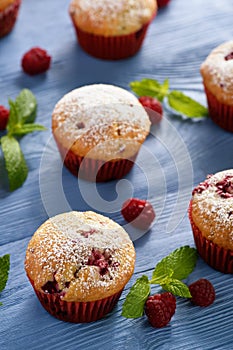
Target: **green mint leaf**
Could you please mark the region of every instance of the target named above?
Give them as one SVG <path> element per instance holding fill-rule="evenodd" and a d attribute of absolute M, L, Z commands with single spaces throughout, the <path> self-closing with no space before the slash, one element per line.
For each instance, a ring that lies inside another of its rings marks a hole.
<path fill-rule="evenodd" d="M 10 256 L 11 255 L 7 254 L 1 257 L 0 258 L 0 291 L 1 293 L 4 289 L 6 285 L 8 278 L 9 271 L 10 267 Z"/>
<path fill-rule="evenodd" d="M 37 107 L 37 101 L 34 95 L 31 91 L 27 89 L 23 89 L 17 97 L 15 101 L 16 110 L 17 110 L 19 117 L 20 115 L 20 120 L 22 124 L 27 123 L 33 123 L 36 117 Z"/>
<path fill-rule="evenodd" d="M 13 191 L 22 186 L 27 177 L 28 171 L 27 165 L 22 152 L 20 146 L 18 142 L 14 137 L 6 135 L 1 138 L 1 142 L 3 154 L 4 155 L 5 163 L 8 174 L 10 189 L 10 191 Z"/>
<path fill-rule="evenodd" d="M 163 289 L 173 294 L 174 295 L 186 298 L 191 298 L 191 295 L 188 286 L 179 280 L 175 279 L 171 279 L 168 284 L 163 284 L 161 285 Z"/>
<path fill-rule="evenodd" d="M 160 280 L 162 282 L 164 278 L 164 275 L 171 277 L 174 279 L 181 280 L 187 278 L 188 276 L 193 270 L 196 264 L 197 257 L 197 253 L 196 249 L 188 246 L 184 246 L 177 249 L 170 254 L 159 262 L 156 266 L 152 276 L 152 281 L 156 280 L 156 281 Z M 170 270 L 174 271 L 172 275 L 168 274 Z"/>
<path fill-rule="evenodd" d="M 171 108 L 172 108 L 183 115 L 186 115 L 187 117 L 194 118 L 206 117 L 208 116 L 208 112 L 207 108 L 202 105 L 191 98 L 182 93 L 182 92 L 174 90 L 175 91 L 170 92 L 168 96 L 168 102 Z"/>
<path fill-rule="evenodd" d="M 131 287 L 130 291 L 126 297 L 126 299 L 123 305 L 122 312 L 122 316 L 123 316 L 127 318 L 137 318 L 143 315 L 144 311 L 144 306 L 147 299 L 150 293 L 150 286 L 149 281 L 147 276 L 143 275 L 142 277 L 138 278 L 134 285 Z"/>
<path fill-rule="evenodd" d="M 8 130 L 9 134 L 12 134 L 14 129 L 16 125 L 19 125 L 20 121 L 19 122 L 19 117 L 16 106 L 15 102 L 9 99 L 9 103 L 10 109 L 9 119 L 7 125 L 7 132 Z"/>
<path fill-rule="evenodd" d="M 152 278 L 150 281 L 151 284 L 160 284 L 161 286 L 162 282 L 164 284 L 168 283 L 166 281 L 171 279 L 174 273 L 173 269 L 172 269 L 167 265 L 163 265 L 165 264 L 158 263 L 155 270 L 154 270 Z"/>
<path fill-rule="evenodd" d="M 28 123 L 26 124 L 20 125 L 19 127 L 14 129 L 13 133 L 15 134 L 13 135 L 22 136 L 31 133 L 35 131 L 43 131 L 47 129 L 43 126 L 39 124 L 32 123 Z"/>
<path fill-rule="evenodd" d="M 167 78 L 161 85 L 157 80 L 151 79 L 143 79 L 140 81 L 135 81 L 130 83 L 130 86 L 133 92 L 139 96 L 149 96 L 157 98 L 159 101 L 163 101 L 164 97 L 167 96 L 169 87 L 169 82 Z"/>
<path fill-rule="evenodd" d="M 169 78 L 165 79 L 162 85 L 162 89 L 164 96 L 164 97 L 168 95 L 169 93 L 169 79 L 167 79 Z"/>

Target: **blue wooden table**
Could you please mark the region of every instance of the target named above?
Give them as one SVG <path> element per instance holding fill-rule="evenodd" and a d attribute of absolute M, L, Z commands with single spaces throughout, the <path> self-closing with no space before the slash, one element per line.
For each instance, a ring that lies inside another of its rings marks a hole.
<path fill-rule="evenodd" d="M 121 317 L 122 304 L 132 283 L 144 273 L 150 276 L 156 263 L 176 248 L 186 244 L 194 246 L 191 230 L 187 215 L 187 209 L 193 186 L 203 180 L 207 174 L 233 167 L 232 149 L 233 145 L 233 135 L 219 128 L 208 119 L 196 123 L 166 114 L 161 124 L 153 128 L 141 151 L 136 165 L 129 175 L 118 183 L 114 181 L 96 186 L 74 178 L 62 165 L 51 135 L 51 114 L 55 104 L 64 94 L 74 88 L 90 83 L 109 83 L 129 89 L 129 82 L 146 77 L 158 79 L 161 83 L 168 76 L 171 89 L 178 89 L 206 104 L 199 68 L 201 63 L 214 47 L 227 40 L 232 40 L 233 34 L 232 18 L 233 4 L 231 0 L 214 1 L 210 0 L 172 0 L 168 6 L 160 11 L 151 26 L 141 51 L 135 56 L 129 59 L 115 62 L 98 60 L 85 54 L 78 45 L 68 12 L 69 0 L 23 0 L 17 24 L 11 34 L 0 40 L 0 104 L 6 105 L 9 97 L 14 99 L 23 88 L 30 88 L 38 99 L 38 114 L 37 121 L 48 128 L 46 132 L 30 134 L 20 141 L 29 169 L 29 175 L 23 187 L 12 193 L 8 192 L 2 157 L 0 161 L 1 171 L 0 196 L 0 257 L 8 252 L 11 256 L 11 269 L 6 289 L 0 294 L 0 299 L 3 304 L 0 309 L 0 350 L 31 349 L 35 350 L 104 349 L 126 350 L 177 349 L 231 349 L 233 340 L 232 324 L 233 312 L 232 289 L 232 276 L 222 274 L 210 268 L 199 257 L 196 269 L 187 280 L 187 284 L 201 277 L 210 279 L 216 290 L 216 301 L 210 308 L 192 307 L 189 302 L 181 298 L 177 298 L 177 310 L 170 324 L 162 329 L 152 329 L 144 317 L 134 320 Z M 89 324 L 78 324 L 64 323 L 52 317 L 41 307 L 26 277 L 24 270 L 24 258 L 27 245 L 36 228 L 50 216 L 71 208 L 75 210 L 92 209 L 111 217 L 126 228 L 134 241 L 137 255 L 135 273 L 126 287 L 116 308 L 105 319 Z M 157 218 L 151 230 L 143 236 L 126 225 L 120 213 L 121 202 L 130 195 L 149 199 L 155 207 Z M 23 74 L 20 64 L 22 55 L 33 46 L 39 46 L 48 50 L 52 57 L 52 65 L 47 74 L 33 77 Z M 159 290 L 155 285 L 153 292 Z"/>

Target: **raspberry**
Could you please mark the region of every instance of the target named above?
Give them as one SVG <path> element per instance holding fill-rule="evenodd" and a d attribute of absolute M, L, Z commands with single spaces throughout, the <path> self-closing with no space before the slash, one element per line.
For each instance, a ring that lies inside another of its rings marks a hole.
<path fill-rule="evenodd" d="M 1 104 L 0 106 L 0 130 L 5 130 L 8 122 L 9 116 L 9 110 L 3 106 Z"/>
<path fill-rule="evenodd" d="M 130 198 L 123 203 L 122 207 L 121 212 L 123 216 L 127 222 L 132 222 L 132 225 L 138 228 L 143 230 L 148 229 L 151 224 L 155 218 L 155 214 L 154 210 L 152 206 L 148 201 L 135 198 Z"/>
<path fill-rule="evenodd" d="M 87 265 L 91 266 L 95 266 L 99 267 L 99 272 L 102 276 L 108 273 L 110 267 L 115 268 L 116 268 L 121 264 L 118 262 L 113 262 L 112 259 L 111 254 L 105 250 L 102 254 L 101 251 L 100 251 L 94 248 L 93 248 L 90 256 L 88 259 Z"/>
<path fill-rule="evenodd" d="M 189 288 L 192 298 L 191 297 L 191 302 L 196 305 L 205 307 L 210 305 L 214 302 L 215 298 L 215 290 L 211 282 L 206 279 L 199 279 L 199 280 L 193 283 L 189 286 Z"/>
<path fill-rule="evenodd" d="M 57 282 L 54 277 L 53 281 L 49 281 L 45 283 L 42 287 L 42 289 L 45 293 L 50 294 L 59 294 L 60 296 L 65 295 L 65 293 L 61 288 L 60 290 L 59 286 L 58 282 Z M 64 287 L 65 288 L 69 288 L 70 282 L 65 282 Z"/>
<path fill-rule="evenodd" d="M 156 124 L 160 122 L 162 118 L 163 112 L 162 104 L 155 98 L 154 98 L 147 96 L 143 96 L 139 98 L 139 101 L 143 106 L 148 114 L 149 117 L 152 124 Z"/>
<path fill-rule="evenodd" d="M 50 66 L 51 58 L 47 53 L 46 51 L 38 47 L 34 47 L 23 55 L 22 62 L 21 62 L 24 72 L 30 75 L 34 75 L 46 72 L 49 68 Z"/>
<path fill-rule="evenodd" d="M 232 60 L 233 58 L 233 52 L 231 52 L 231 53 L 225 56 L 225 60 Z"/>
<path fill-rule="evenodd" d="M 88 260 L 87 265 L 91 265 L 98 266 L 101 275 L 105 275 L 108 271 L 109 264 L 108 261 L 104 255 L 99 250 L 93 249 L 91 255 Z"/>
<path fill-rule="evenodd" d="M 170 292 L 166 292 L 161 294 L 156 294 L 148 298 L 145 305 L 145 312 L 151 325 L 156 328 L 161 328 L 167 325 L 171 319 L 175 312 L 176 306 L 176 299 L 174 295 L 173 296 Z"/>

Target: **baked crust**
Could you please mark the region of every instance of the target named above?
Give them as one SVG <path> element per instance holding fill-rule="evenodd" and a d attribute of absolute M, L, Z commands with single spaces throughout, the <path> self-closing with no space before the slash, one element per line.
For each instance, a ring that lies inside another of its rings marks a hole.
<path fill-rule="evenodd" d="M 133 244 L 125 230 L 119 225 L 108 218 L 93 212 L 74 212 L 61 214 L 51 218 L 41 225 L 35 233 L 30 241 L 26 252 L 25 267 L 26 273 L 33 284 L 35 289 L 41 292 L 46 292 L 46 284 L 50 281 L 55 284 L 63 301 L 85 302 L 98 300 L 112 295 L 122 290 L 132 275 L 134 270 L 135 258 L 135 252 Z M 93 263 L 93 251 L 103 254 L 102 261 L 107 262 L 107 269 L 101 274 L 100 265 Z"/>
<path fill-rule="evenodd" d="M 219 102 L 224 103 L 228 105 L 233 105 L 233 59 L 226 59 L 227 56 L 231 54 L 233 55 L 233 41 L 228 41 L 215 48 L 208 56 L 201 66 L 200 70 L 203 78 L 203 82 L 206 88 L 216 97 Z"/>
<path fill-rule="evenodd" d="M 0 11 L 2 11 L 6 9 L 7 7 L 15 2 L 15 0 L 0 0 Z"/>
<path fill-rule="evenodd" d="M 219 246 L 233 251 L 233 170 L 225 170 L 209 177 L 195 188 L 193 192 L 191 214 L 192 212 L 192 220 L 205 238 L 213 242 Z"/>
<path fill-rule="evenodd" d="M 86 32 L 97 35 L 110 36 L 115 36 L 131 34 L 139 30 L 154 17 L 157 11 L 157 4 L 156 0 L 82 0 L 73 0 L 70 5 L 69 10 L 71 16 L 77 27 Z"/>
<path fill-rule="evenodd" d="M 65 149 L 70 150 L 78 156 L 107 161 L 111 160 L 128 159 L 135 155 L 139 150 L 149 132 L 151 123 L 147 114 L 142 106 L 134 95 L 127 91 L 116 86 L 99 84 L 82 87 L 74 90 L 64 96 L 55 106 L 52 117 L 52 130 L 56 141 Z"/>

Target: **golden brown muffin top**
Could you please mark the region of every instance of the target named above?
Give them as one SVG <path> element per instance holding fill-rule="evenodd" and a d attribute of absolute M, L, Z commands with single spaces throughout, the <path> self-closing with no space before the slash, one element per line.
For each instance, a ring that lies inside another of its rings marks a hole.
<path fill-rule="evenodd" d="M 233 170 L 226 170 L 213 175 L 209 175 L 205 181 L 201 183 L 193 190 L 192 207 L 192 218 L 195 224 L 206 238 L 223 248 L 233 250 Z"/>
<path fill-rule="evenodd" d="M 92 301 L 101 299 L 112 295 L 122 290 L 134 272 L 135 252 L 133 244 L 125 230 L 119 225 L 110 219 L 90 211 L 86 212 L 80 212 L 74 211 L 67 213 L 61 214 L 51 218 L 41 225 L 35 233 L 30 241 L 26 252 L 25 267 L 26 272 L 29 278 L 34 284 L 35 289 L 45 293 L 57 293 L 64 301 Z"/>
<path fill-rule="evenodd" d="M 10 5 L 16 1 L 14 0 L 0 0 L 0 11 L 2 11 L 8 7 Z"/>
<path fill-rule="evenodd" d="M 73 20 L 78 27 L 85 32 L 92 33 L 97 35 L 112 36 L 124 35 L 136 32 L 142 28 L 142 26 L 150 21 L 156 13 L 157 9 L 157 0 L 72 0 L 69 9 L 70 14 Z"/>
<path fill-rule="evenodd" d="M 201 66 L 201 73 L 203 78 L 203 82 L 209 91 L 216 97 L 218 101 L 229 105 L 233 105 L 233 41 L 229 41 L 222 44 L 214 49 L 208 56 Z"/>
<path fill-rule="evenodd" d="M 55 139 L 66 149 L 70 149 L 78 156 L 85 156 L 92 159 L 110 160 L 125 159 L 129 158 L 136 154 L 149 132 L 151 123 L 145 110 L 134 95 L 123 89 L 115 86 L 102 84 L 96 84 L 81 87 L 70 92 L 63 97 L 55 106 L 52 117 L 52 128 Z"/>

